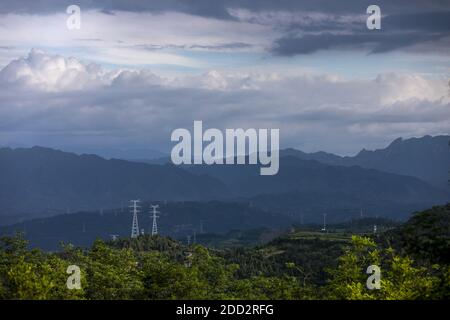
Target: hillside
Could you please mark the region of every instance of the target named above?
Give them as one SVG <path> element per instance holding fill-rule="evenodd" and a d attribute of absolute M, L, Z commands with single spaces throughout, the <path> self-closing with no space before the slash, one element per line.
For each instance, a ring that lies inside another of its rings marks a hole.
<path fill-rule="evenodd" d="M 185 240 L 188 234 L 194 242 L 194 234 L 201 236 L 207 233 L 222 234 L 234 229 L 245 230 L 262 227 L 274 229 L 281 229 L 289 227 L 294 222 L 291 218 L 271 212 L 264 211 L 255 207 L 250 207 L 245 203 L 211 201 L 209 202 L 175 202 L 159 203 L 161 213 L 159 214 L 158 225 L 159 232 L 163 235 Z M 78 246 L 88 247 L 98 238 L 109 240 L 113 234 L 125 238 L 130 237 L 132 215 L 127 207 L 123 212 L 119 208 L 112 210 L 79 212 L 70 214 L 64 214 L 46 218 L 33 219 L 28 221 L 7 226 L 0 227 L 0 235 L 5 234 L 13 235 L 17 232 L 23 232 L 32 247 L 38 247 L 48 250 L 58 250 L 60 241 L 73 243 Z M 142 203 L 142 208 L 138 216 L 140 229 L 144 229 L 145 233 L 149 233 L 152 225 L 149 203 Z"/>
<path fill-rule="evenodd" d="M 389 232 L 386 236 L 386 241 L 398 248 L 402 248 L 405 253 L 417 260 L 431 264 L 438 263 L 450 264 L 450 203 L 444 206 L 437 206 L 421 212 L 417 212 L 405 223 Z"/>
<path fill-rule="evenodd" d="M 30 250 L 26 248 L 26 241 L 19 237 L 0 237 L 0 281 L 2 285 L 0 299 L 143 299 L 276 299 L 351 299 L 400 300 L 449 299 L 450 289 L 448 280 L 449 272 L 448 256 L 449 248 L 449 205 L 430 209 L 416 214 L 406 223 L 396 227 L 388 220 L 363 219 L 333 226 L 326 232 L 321 232 L 313 225 L 296 228 L 257 245 L 229 246 L 210 248 L 197 244 L 191 245 L 163 236 L 152 236 L 146 235 L 133 239 L 127 237 L 105 242 L 97 239 L 89 248 L 78 248 L 66 243 L 58 252 L 43 252 L 38 249 Z M 66 290 L 66 267 L 75 264 L 83 271 L 82 290 Z M 404 242 L 400 241 L 393 249 L 385 240 L 392 234 L 401 234 L 405 232 L 422 236 L 421 250 L 411 249 L 412 238 Z M 382 270 L 381 290 L 367 290 L 365 285 L 367 280 L 366 268 L 372 264 L 378 265 Z M 261 237 L 264 229 L 245 232 L 232 232 L 223 236 L 250 240 Z M 434 252 L 428 259 L 418 259 L 417 253 L 427 252 Z M 376 233 L 371 232 L 373 222 L 381 228 Z"/>

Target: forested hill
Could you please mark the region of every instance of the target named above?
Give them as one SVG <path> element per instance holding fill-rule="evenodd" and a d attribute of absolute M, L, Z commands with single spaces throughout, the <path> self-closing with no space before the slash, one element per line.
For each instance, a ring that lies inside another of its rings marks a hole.
<path fill-rule="evenodd" d="M 198 244 L 186 245 L 166 237 L 144 235 L 134 239 L 125 238 L 106 242 L 97 240 L 88 251 L 66 244 L 59 253 L 47 253 L 36 250 L 27 250 L 25 241 L 19 237 L 0 237 L 0 299 L 273 299 L 352 299 L 399 300 L 450 299 L 450 266 L 445 254 L 450 252 L 449 225 L 450 205 L 441 207 L 436 207 L 416 215 L 404 225 L 393 229 L 389 223 L 381 225 L 391 230 L 380 229 L 377 233 L 358 230 L 333 229 L 328 232 L 319 232 L 303 228 L 295 229 L 265 244 L 254 247 L 210 249 Z M 379 265 L 382 273 L 379 291 L 366 289 L 367 276 L 366 270 L 369 265 Z M 66 270 L 69 265 L 79 266 L 82 277 L 80 290 L 68 290 L 66 286 L 67 278 Z M 391 233 L 403 234 L 393 249 L 387 240 Z M 409 247 L 419 234 L 424 240 L 419 247 Z"/>
<path fill-rule="evenodd" d="M 445 206 L 436 206 L 430 209 L 420 212 L 415 213 L 407 222 L 387 233 L 386 238 L 390 244 L 405 251 L 405 253 L 417 260 L 431 264 L 438 263 L 450 264 L 450 203 Z"/>
<path fill-rule="evenodd" d="M 159 202 L 158 227 L 160 234 L 177 238 L 185 239 L 189 234 L 194 242 L 194 234 L 199 236 L 206 233 L 222 234 L 234 230 L 246 230 L 263 227 L 274 229 L 284 229 L 290 227 L 296 221 L 289 217 L 260 209 L 245 203 L 214 201 L 193 202 L 183 201 L 181 202 Z M 17 232 L 23 232 L 25 238 L 29 240 L 32 247 L 39 247 L 46 250 L 57 250 L 61 241 L 73 243 L 78 246 L 89 247 L 97 238 L 109 240 L 113 234 L 123 238 L 130 237 L 132 216 L 127 206 L 123 211 L 119 208 L 108 210 L 87 211 L 68 214 L 63 214 L 51 217 L 34 219 L 11 225 L 0 227 L 0 235 L 8 234 L 12 235 Z M 150 204 L 143 202 L 138 216 L 139 226 L 146 233 L 150 233 L 152 225 Z"/>

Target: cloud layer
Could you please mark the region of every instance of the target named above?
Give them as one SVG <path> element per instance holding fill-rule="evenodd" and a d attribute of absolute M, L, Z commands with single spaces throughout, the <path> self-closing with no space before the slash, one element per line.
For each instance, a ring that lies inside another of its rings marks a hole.
<path fill-rule="evenodd" d="M 450 128 L 450 106 L 448 78 L 407 73 L 385 73 L 373 78 L 346 79 L 336 75 L 312 73 L 302 73 L 295 76 L 273 72 L 228 72 L 211 70 L 205 73 L 192 75 L 162 76 L 146 68 L 106 70 L 98 65 L 84 63 L 75 58 L 52 55 L 39 50 L 32 50 L 28 56 L 14 60 L 0 71 L 0 144 L 17 143 L 52 145 L 118 146 L 128 145 L 168 150 L 170 146 L 170 132 L 179 127 L 191 128 L 193 120 L 203 120 L 205 126 L 221 128 L 280 128 L 282 147 L 297 147 L 312 151 L 321 149 L 341 153 L 355 153 L 362 147 L 379 147 L 396 137 L 448 133 Z"/>
<path fill-rule="evenodd" d="M 285 0 L 281 1 L 249 1 L 245 0 L 197 1 L 174 0 L 162 1 L 80 1 L 82 24 L 81 30 L 71 31 L 66 28 L 66 6 L 72 3 L 52 0 L 38 1 L 21 0 L 0 3 L 0 41 L 6 44 L 0 54 L 7 54 L 8 50 L 34 47 L 38 38 L 39 46 L 50 48 L 55 47 L 83 51 L 84 57 L 103 63 L 116 64 L 165 64 L 196 68 L 201 67 L 201 62 L 188 57 L 194 52 L 250 52 L 285 57 L 314 54 L 319 51 L 338 50 L 349 50 L 370 53 L 383 53 L 396 51 L 413 52 L 423 52 L 423 46 L 433 47 L 434 52 L 448 55 L 450 38 L 450 4 L 445 1 L 408 1 L 407 5 L 402 1 L 378 1 L 382 14 L 382 30 L 372 31 L 366 29 L 366 11 L 369 1 L 334 1 L 330 0 L 312 1 Z"/>

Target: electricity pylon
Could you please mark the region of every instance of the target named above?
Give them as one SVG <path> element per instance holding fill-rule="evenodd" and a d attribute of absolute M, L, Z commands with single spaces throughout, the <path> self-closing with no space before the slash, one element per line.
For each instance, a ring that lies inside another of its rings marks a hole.
<path fill-rule="evenodd" d="M 156 213 L 160 213 L 157 210 L 158 207 L 159 209 L 159 205 L 151 205 L 152 211 L 152 230 L 151 235 L 153 236 L 158 234 L 157 222 L 156 219 L 160 217 L 156 215 L 158 214 Z"/>
<path fill-rule="evenodd" d="M 132 208 L 133 216 L 131 231 L 131 238 L 137 238 L 139 235 L 138 216 L 137 217 L 139 207 L 138 204 L 141 201 L 139 200 L 131 200 L 132 205 L 129 207 Z"/>

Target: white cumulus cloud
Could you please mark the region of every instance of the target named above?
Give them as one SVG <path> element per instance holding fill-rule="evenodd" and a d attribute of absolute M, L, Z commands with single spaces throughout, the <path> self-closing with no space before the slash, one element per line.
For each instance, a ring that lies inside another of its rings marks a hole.
<path fill-rule="evenodd" d="M 148 69 L 106 71 L 98 65 L 84 63 L 75 58 L 49 54 L 38 50 L 32 50 L 26 57 L 15 59 L 0 71 L 0 145 L 9 142 L 49 145 L 102 145 L 106 144 L 148 146 L 165 150 L 169 148 L 171 131 L 180 127 L 191 127 L 193 120 L 203 120 L 206 127 L 229 128 L 280 128 L 282 147 L 292 146 L 311 151 L 320 149 L 340 153 L 353 153 L 363 147 L 379 147 L 399 136 L 407 137 L 428 134 L 450 133 L 450 103 L 448 93 L 448 79 L 414 74 L 386 73 L 370 79 L 346 79 L 335 75 L 304 73 L 286 75 L 273 72 L 226 72 L 218 70 L 192 75 L 164 77 Z"/>

